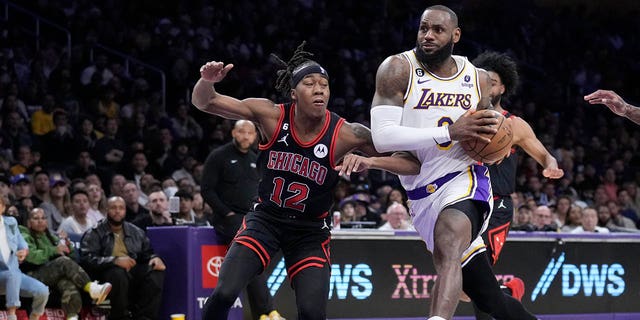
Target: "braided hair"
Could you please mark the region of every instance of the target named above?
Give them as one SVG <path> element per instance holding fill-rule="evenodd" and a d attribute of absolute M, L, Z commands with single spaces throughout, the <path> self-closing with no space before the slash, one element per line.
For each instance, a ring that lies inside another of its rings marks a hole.
<path fill-rule="evenodd" d="M 483 69 L 497 73 L 505 87 L 505 91 L 502 97 L 507 98 L 513 95 L 517 90 L 519 86 L 519 76 L 517 70 L 517 64 L 508 54 L 491 51 L 486 51 L 476 57 L 472 62 L 473 65 Z"/>
<path fill-rule="evenodd" d="M 287 96 L 292 88 L 295 87 L 301 78 L 297 77 L 298 72 L 309 66 L 315 66 L 319 67 L 323 74 L 324 74 L 328 77 L 325 70 L 316 62 L 310 59 L 308 59 L 314 55 L 311 53 L 303 50 L 306 43 L 304 40 L 296 49 L 292 57 L 286 62 L 273 53 L 270 55 L 284 68 L 277 71 L 278 76 L 276 82 L 275 89 L 279 91 L 283 96 Z"/>

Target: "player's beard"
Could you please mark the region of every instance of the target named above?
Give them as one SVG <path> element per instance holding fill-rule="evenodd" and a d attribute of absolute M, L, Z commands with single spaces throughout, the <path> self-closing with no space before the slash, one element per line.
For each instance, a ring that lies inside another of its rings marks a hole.
<path fill-rule="evenodd" d="M 498 106 L 496 105 L 500 104 L 502 95 L 497 95 L 493 97 L 492 96 L 491 102 L 492 106 Z"/>
<path fill-rule="evenodd" d="M 418 41 L 416 43 L 416 55 L 419 61 L 429 68 L 441 65 L 443 63 L 451 56 L 453 49 L 454 42 L 452 37 L 449 42 L 439 49 L 429 54 L 424 51 Z"/>

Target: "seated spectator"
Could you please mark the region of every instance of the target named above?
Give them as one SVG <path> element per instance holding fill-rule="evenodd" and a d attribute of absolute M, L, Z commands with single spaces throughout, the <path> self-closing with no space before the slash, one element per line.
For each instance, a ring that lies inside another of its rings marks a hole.
<path fill-rule="evenodd" d="M 340 202 L 339 207 L 341 215 L 341 227 L 349 228 L 352 226 L 348 223 L 356 221 L 355 205 L 355 201 L 349 197 L 347 197 Z M 342 222 L 346 222 L 343 227 Z"/>
<path fill-rule="evenodd" d="M 554 213 L 555 219 L 554 223 L 559 227 L 565 226 L 569 212 L 571 208 L 571 199 L 567 196 L 561 196 L 557 198 Z"/>
<path fill-rule="evenodd" d="M 640 219 L 640 208 L 636 205 L 626 189 L 619 189 L 618 192 L 618 202 L 621 209 L 621 215 L 622 215 L 630 219 L 636 223 L 636 226 L 638 226 Z"/>
<path fill-rule="evenodd" d="M 95 221 L 99 222 L 106 217 L 106 196 L 103 190 L 100 185 L 93 183 L 87 183 L 86 191 L 89 197 L 89 202 L 90 208 L 88 212 L 87 216 L 94 219 Z"/>
<path fill-rule="evenodd" d="M 633 230 L 637 229 L 635 222 L 631 219 L 621 214 L 620 207 L 615 199 L 607 201 L 607 206 L 609 209 L 611 216 L 611 220 L 616 226 L 621 227 L 627 229 Z"/>
<path fill-rule="evenodd" d="M 174 197 L 178 197 L 180 199 L 179 204 L 179 210 L 177 213 L 173 213 L 172 215 L 176 225 L 192 224 L 196 224 L 195 217 L 195 213 L 193 210 L 193 195 L 187 191 L 182 189 L 177 191 L 174 195 Z"/>
<path fill-rule="evenodd" d="M 514 230 L 531 231 L 547 231 L 545 232 L 553 231 L 557 231 L 557 227 L 552 221 L 552 213 L 549 207 L 545 205 L 541 205 L 534 210 L 532 215 L 531 222 L 526 224 L 515 227 Z"/>
<path fill-rule="evenodd" d="M 167 197 L 163 191 L 155 191 L 150 194 L 148 203 L 146 208 L 151 212 L 147 215 L 136 218 L 133 222 L 135 225 L 144 230 L 145 230 L 150 226 L 162 226 L 173 225 L 174 223 L 170 213 L 168 209 L 168 201 Z"/>
<path fill-rule="evenodd" d="M 387 192 L 386 199 L 384 205 L 383 212 L 387 212 L 387 207 L 396 202 L 400 203 L 408 209 L 407 201 L 408 199 L 404 189 L 398 188 L 392 188 L 388 194 Z"/>
<path fill-rule="evenodd" d="M 579 206 L 574 204 L 575 205 L 572 205 L 567 216 L 565 223 L 562 227 L 561 230 L 563 232 L 570 232 L 577 228 L 577 227 L 581 226 L 582 211 L 582 207 Z"/>
<path fill-rule="evenodd" d="M 23 262 L 27 255 L 29 250 L 26 242 L 19 230 L 18 222 L 12 217 L 4 216 L 6 207 L 5 199 L 0 198 L 0 295 L 5 295 L 7 312 L 7 320 L 17 320 L 16 313 L 16 309 L 21 306 L 20 296 L 29 297 L 33 297 L 30 320 L 37 320 L 44 312 L 49 295 L 49 291 L 48 287 L 39 281 L 23 273 L 19 268 L 19 263 Z"/>
<path fill-rule="evenodd" d="M 33 176 L 33 187 L 34 191 L 33 193 L 34 197 L 38 199 L 38 203 L 33 203 L 37 206 L 44 202 L 51 202 L 50 193 L 50 179 L 48 171 L 41 170 L 34 173 Z"/>
<path fill-rule="evenodd" d="M 598 221 L 598 213 L 594 208 L 588 207 L 582 210 L 581 225 L 570 232 L 573 233 L 581 233 L 590 232 L 605 233 L 609 233 L 609 229 L 597 225 Z"/>
<path fill-rule="evenodd" d="M 82 190 L 75 190 L 71 196 L 71 215 L 63 220 L 59 227 L 58 231 L 59 235 L 62 231 L 69 235 L 73 239 L 80 239 L 86 231 L 96 226 L 98 222 L 91 217 L 88 217 L 88 212 L 90 208 L 89 201 L 89 197 L 86 191 Z"/>
<path fill-rule="evenodd" d="M 639 231 L 635 228 L 635 224 L 629 219 L 623 216 L 619 215 L 617 210 L 617 206 L 610 206 L 607 204 L 601 204 L 596 206 L 598 217 L 598 226 L 606 228 L 613 232 L 635 232 Z M 606 202 L 612 202 L 615 204 L 615 202 L 610 200 Z M 612 209 L 614 210 L 612 213 Z"/>
<path fill-rule="evenodd" d="M 141 217 L 149 215 L 149 211 L 144 206 L 139 203 L 139 198 L 140 192 L 135 182 L 131 181 L 128 181 L 123 188 L 123 199 L 125 200 L 126 208 L 126 213 L 125 220 L 131 222 Z"/>
<path fill-rule="evenodd" d="M 81 261 L 86 270 L 100 280 L 109 282 L 113 285 L 110 297 L 111 306 L 110 319 L 157 319 L 162 293 L 165 266 L 162 260 L 154 254 L 149 239 L 141 229 L 130 223 L 125 221 L 126 208 L 124 200 L 120 197 L 110 197 L 107 203 L 107 218 L 85 234 L 82 239 L 80 254 Z"/>
<path fill-rule="evenodd" d="M 56 232 L 64 219 L 70 216 L 70 197 L 66 181 L 58 174 L 52 174 L 50 182 L 50 196 L 51 202 L 43 202 L 40 206 L 45 212 L 48 222 L 49 227 L 52 232 Z"/>
<path fill-rule="evenodd" d="M 31 198 L 34 204 L 40 204 L 42 201 L 37 198 L 37 197 L 33 195 L 33 188 L 29 176 L 25 174 L 19 174 L 11 177 L 11 183 L 13 194 L 15 199 L 27 198 Z"/>
<path fill-rule="evenodd" d="M 44 211 L 40 208 L 34 208 L 29 214 L 27 226 L 20 226 L 20 231 L 28 244 L 29 254 L 20 268 L 30 276 L 41 281 L 53 290 L 57 290 L 61 296 L 61 306 L 67 315 L 67 319 L 77 320 L 82 306 L 81 290 L 87 292 L 97 305 L 102 303 L 110 292 L 111 288 L 111 283 L 100 284 L 96 282 L 92 282 L 87 273 L 71 258 L 74 249 L 63 235 L 60 239 L 49 231 Z"/>
<path fill-rule="evenodd" d="M 193 195 L 194 196 L 193 203 L 193 210 L 195 214 L 195 220 L 197 224 L 201 224 L 210 225 L 209 221 L 212 216 L 212 211 L 210 207 L 205 203 L 203 198 L 200 192 L 198 192 Z"/>
<path fill-rule="evenodd" d="M 411 223 L 410 224 L 407 208 L 402 204 L 398 202 L 393 202 L 388 208 L 386 214 L 387 222 L 377 229 L 382 230 L 396 230 L 415 231 L 415 229 Z"/>

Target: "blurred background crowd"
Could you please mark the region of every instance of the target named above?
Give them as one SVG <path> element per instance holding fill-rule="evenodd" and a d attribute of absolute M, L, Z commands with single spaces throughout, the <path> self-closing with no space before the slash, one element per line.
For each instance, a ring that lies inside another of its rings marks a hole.
<path fill-rule="evenodd" d="M 415 44 L 418 18 L 428 4 L 420 1 L 233 0 L 199 1 L 48 0 L 20 1 L 19 6 L 69 31 L 70 39 L 60 30 L 41 24 L 38 39 L 32 17 L 3 0 L 4 19 L 0 19 L 0 193 L 8 202 L 8 214 L 23 218 L 31 208 L 40 206 L 65 218 L 74 214 L 69 198 L 74 189 L 87 189 L 92 210 L 103 211 L 105 196 L 123 195 L 131 212 L 154 210 L 148 195 L 162 190 L 168 198 L 180 190 L 182 199 L 189 199 L 195 217 L 204 222 L 213 213 L 199 194 L 204 160 L 213 149 L 228 142 L 233 122 L 201 113 L 189 103 L 190 90 L 199 77 L 199 66 L 212 59 L 236 65 L 217 90 L 238 98 L 263 97 L 284 102 L 274 88 L 277 66 L 271 52 L 286 60 L 303 40 L 332 76 L 329 109 L 350 120 L 368 125 L 376 68 L 386 56 L 409 49 Z M 632 102 L 640 98 L 640 89 L 635 78 L 640 68 L 636 55 L 640 48 L 640 26 L 635 22 L 640 8 L 631 1 L 600 2 L 527 0 L 514 2 L 494 1 L 442 1 L 458 13 L 463 38 L 453 51 L 471 59 L 487 49 L 507 53 L 517 61 L 522 82 L 519 92 L 502 106 L 529 122 L 543 143 L 557 159 L 566 176 L 557 181 L 545 180 L 535 160 L 518 151 L 519 158 L 514 229 L 529 230 L 569 231 L 580 226 L 584 209 L 592 206 L 597 212 L 598 225 L 612 231 L 636 231 L 640 218 L 640 128 L 600 106 L 588 106 L 581 98 L 598 88 L 613 89 Z M 394 200 L 406 205 L 406 197 L 394 175 L 372 170 L 341 181 L 335 192 L 335 211 L 341 211 L 343 227 L 380 227 L 388 222 L 392 229 L 409 228 L 407 212 L 385 214 Z"/>

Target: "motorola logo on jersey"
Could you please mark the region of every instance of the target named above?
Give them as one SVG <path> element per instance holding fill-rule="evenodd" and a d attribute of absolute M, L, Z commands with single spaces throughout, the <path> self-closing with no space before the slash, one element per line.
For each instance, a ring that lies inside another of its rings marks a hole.
<path fill-rule="evenodd" d="M 225 245 L 201 245 L 201 259 L 202 281 L 202 288 L 215 288 L 217 284 L 218 280 L 219 272 L 221 266 L 228 247 Z"/>
<path fill-rule="evenodd" d="M 326 145 L 322 144 L 319 144 L 314 147 L 314 154 L 316 157 L 321 159 L 326 157 L 328 154 L 328 149 Z"/>
<path fill-rule="evenodd" d="M 332 264 L 331 269 L 329 299 L 345 300 L 350 298 L 354 298 L 360 300 L 369 298 L 373 291 L 373 286 L 372 279 L 373 273 L 372 268 L 367 264 L 361 263 L 359 264 Z M 278 291 L 287 277 L 286 267 L 283 259 L 281 259 L 273 270 L 267 281 L 268 287 L 272 296 L 275 296 Z"/>
<path fill-rule="evenodd" d="M 605 264 L 575 264 L 565 263 L 565 254 L 564 252 L 559 255 L 557 259 L 552 258 L 539 280 L 531 295 L 531 300 L 534 301 L 540 296 L 544 296 L 559 274 L 562 296 L 567 297 L 581 296 L 588 297 L 619 296 L 624 293 L 626 286 L 624 278 L 625 270 L 623 266 L 619 263 Z"/>

